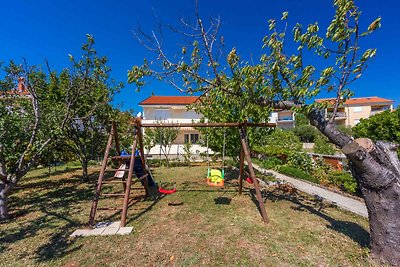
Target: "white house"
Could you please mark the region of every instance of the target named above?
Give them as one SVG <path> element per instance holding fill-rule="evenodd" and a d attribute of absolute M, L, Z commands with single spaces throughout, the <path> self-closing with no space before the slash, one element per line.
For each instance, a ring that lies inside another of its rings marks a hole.
<path fill-rule="evenodd" d="M 184 123 L 199 122 L 203 115 L 197 113 L 193 110 L 188 109 L 188 105 L 195 103 L 199 98 L 195 96 L 152 96 L 139 103 L 143 110 L 143 118 L 142 123 L 145 124 L 158 122 L 171 123 Z M 192 145 L 191 150 L 193 154 L 199 154 L 206 151 L 206 149 L 200 145 L 200 133 L 192 127 L 181 127 L 177 137 L 174 141 L 169 154 L 178 156 L 183 154 L 183 145 L 189 141 Z M 160 155 L 160 147 L 157 145 L 148 152 L 149 156 L 154 155 Z"/>
<path fill-rule="evenodd" d="M 142 123 L 146 124 L 158 122 L 167 122 L 184 123 L 199 122 L 203 116 L 188 108 L 188 106 L 195 103 L 199 98 L 195 96 L 151 96 L 140 102 L 139 105 L 143 110 L 142 114 L 143 118 Z M 199 154 L 206 151 L 206 148 L 199 145 L 201 138 L 200 133 L 192 127 L 182 127 L 171 148 L 170 155 L 183 155 L 183 145 L 187 142 L 192 142 L 192 154 Z M 281 110 L 272 113 L 269 119 L 269 123 L 274 123 L 281 128 L 290 128 L 294 127 L 294 113 L 289 110 Z M 160 148 L 158 145 L 149 150 L 149 155 L 160 155 Z"/>

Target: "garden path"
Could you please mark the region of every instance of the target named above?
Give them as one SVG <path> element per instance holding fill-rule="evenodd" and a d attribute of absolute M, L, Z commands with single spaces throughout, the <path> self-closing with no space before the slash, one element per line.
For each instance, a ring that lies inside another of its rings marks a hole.
<path fill-rule="evenodd" d="M 367 209 L 365 203 L 361 201 L 342 195 L 312 184 L 308 182 L 303 181 L 287 176 L 272 170 L 268 170 L 261 167 L 253 163 L 253 167 L 260 172 L 264 174 L 268 173 L 272 173 L 277 179 L 287 182 L 293 185 L 297 189 L 308 194 L 327 200 L 339 207 L 365 217 L 368 217 Z"/>

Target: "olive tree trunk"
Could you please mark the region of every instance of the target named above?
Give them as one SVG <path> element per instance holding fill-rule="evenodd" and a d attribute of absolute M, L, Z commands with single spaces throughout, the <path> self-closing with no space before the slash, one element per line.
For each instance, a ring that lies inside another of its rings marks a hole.
<path fill-rule="evenodd" d="M 0 183 L 0 221 L 3 221 L 8 219 L 9 218 L 8 207 L 8 196 L 5 189 L 6 187 L 7 186 L 3 183 Z"/>
<path fill-rule="evenodd" d="M 371 243 L 371 252 L 374 259 L 381 263 L 400 266 L 400 162 L 397 153 L 398 145 L 391 143 L 379 141 L 375 143 L 369 139 L 363 138 L 354 140 L 349 136 L 337 130 L 333 122 L 326 120 L 319 111 L 314 110 L 309 115 L 311 124 L 315 126 L 335 144 L 340 147 L 348 159 L 351 171 L 358 184 L 367 207 L 369 220 Z"/>
<path fill-rule="evenodd" d="M 88 166 L 89 160 L 86 158 L 82 158 L 81 162 L 82 168 L 82 180 L 86 181 L 88 178 Z"/>
<path fill-rule="evenodd" d="M 0 180 L 0 221 L 8 220 L 9 218 L 8 200 L 9 194 L 14 187 L 16 186 L 16 182 L 21 178 L 14 175 L 8 175 L 8 176 Z"/>

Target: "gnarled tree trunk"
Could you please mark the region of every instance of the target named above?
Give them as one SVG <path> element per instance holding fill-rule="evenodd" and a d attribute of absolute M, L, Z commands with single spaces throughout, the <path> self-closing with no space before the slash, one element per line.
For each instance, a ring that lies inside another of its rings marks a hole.
<path fill-rule="evenodd" d="M 85 157 L 81 159 L 82 171 L 82 180 L 86 181 L 88 178 L 88 166 L 89 160 Z"/>
<path fill-rule="evenodd" d="M 0 182 L 0 221 L 3 221 L 8 219 L 9 218 L 8 209 L 8 195 L 6 192 L 6 184 L 2 182 Z"/>
<path fill-rule="evenodd" d="M 9 219 L 8 200 L 9 194 L 11 191 L 16 185 L 16 181 L 20 178 L 13 174 L 11 174 L 6 177 L 0 180 L 0 221 L 8 220 Z"/>
<path fill-rule="evenodd" d="M 349 136 L 339 131 L 332 122 L 326 120 L 320 111 L 314 110 L 309 115 L 311 124 L 315 126 L 335 144 L 342 148 L 343 152 L 349 160 L 349 165 L 353 175 L 357 182 L 361 191 L 367 207 L 369 219 L 372 257 L 376 260 L 382 263 L 400 266 L 400 162 L 397 153 L 398 145 L 379 141 L 374 143 L 369 139 L 363 138 L 354 140 Z"/>
<path fill-rule="evenodd" d="M 397 145 L 384 142 L 377 142 L 374 145 L 370 139 L 358 139 L 353 142 L 343 147 L 343 151 L 350 160 L 350 167 L 353 175 L 356 179 L 363 195 L 368 210 L 370 227 L 372 256 L 380 262 L 388 263 L 394 265 L 400 265 L 400 163 L 397 154 Z"/>

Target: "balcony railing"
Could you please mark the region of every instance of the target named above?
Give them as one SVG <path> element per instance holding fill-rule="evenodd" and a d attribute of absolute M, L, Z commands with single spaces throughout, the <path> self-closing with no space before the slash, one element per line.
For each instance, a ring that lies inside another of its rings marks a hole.
<path fill-rule="evenodd" d="M 281 116 L 283 117 L 278 117 L 278 122 L 289 122 L 294 121 L 294 120 L 293 116 Z"/>
<path fill-rule="evenodd" d="M 335 119 L 343 119 L 347 118 L 347 116 L 346 112 L 337 112 L 336 115 Z M 333 112 L 327 112 L 327 117 L 330 118 L 333 116 Z"/>
<path fill-rule="evenodd" d="M 388 109 L 381 109 L 379 110 L 371 110 L 371 115 L 376 115 L 376 114 L 384 112 L 384 111 Z"/>

